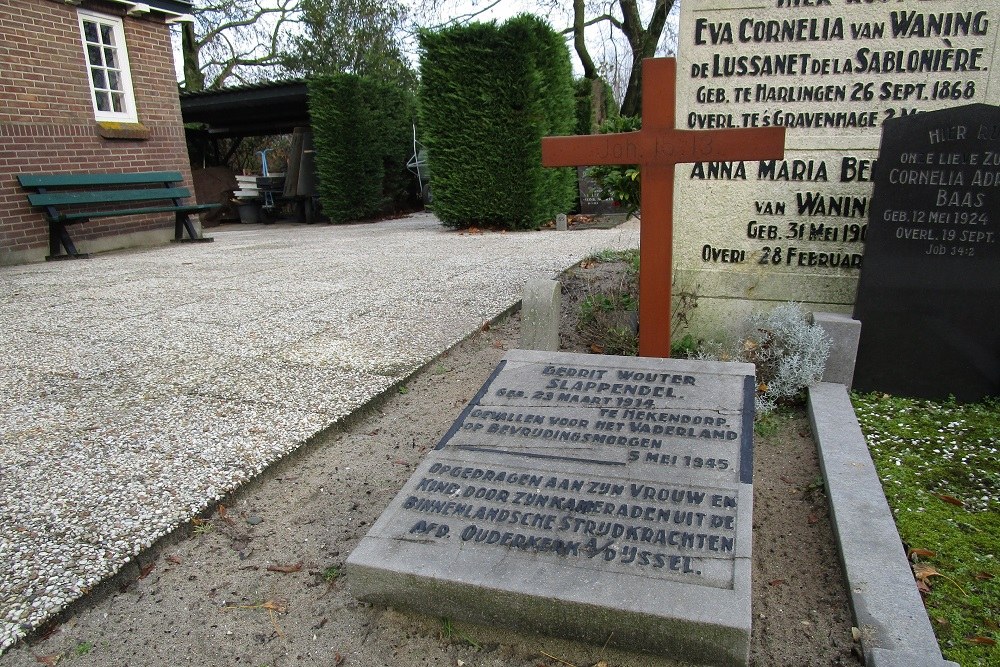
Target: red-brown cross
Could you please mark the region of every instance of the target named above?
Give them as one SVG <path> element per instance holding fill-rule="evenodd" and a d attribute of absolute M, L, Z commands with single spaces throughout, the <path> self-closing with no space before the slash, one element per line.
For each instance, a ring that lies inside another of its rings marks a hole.
<path fill-rule="evenodd" d="M 643 60 L 642 130 L 616 134 L 547 137 L 542 139 L 542 164 L 548 167 L 640 164 L 641 202 L 639 301 L 639 355 L 653 357 L 669 357 L 670 351 L 674 167 L 676 163 L 779 159 L 783 157 L 785 128 L 781 127 L 695 131 L 675 129 L 675 96 L 676 62 L 671 57 Z"/>

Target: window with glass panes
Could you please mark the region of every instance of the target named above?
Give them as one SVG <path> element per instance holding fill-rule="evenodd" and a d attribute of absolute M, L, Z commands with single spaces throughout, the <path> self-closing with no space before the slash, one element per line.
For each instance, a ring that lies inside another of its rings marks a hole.
<path fill-rule="evenodd" d="M 79 16 L 92 99 L 96 120 L 137 122 L 137 116 L 133 94 L 122 19 L 80 11 Z"/>

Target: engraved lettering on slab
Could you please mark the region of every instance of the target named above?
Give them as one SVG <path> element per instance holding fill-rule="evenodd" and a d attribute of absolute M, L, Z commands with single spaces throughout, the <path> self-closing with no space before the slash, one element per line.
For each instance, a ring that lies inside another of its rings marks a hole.
<path fill-rule="evenodd" d="M 749 571 L 751 511 L 753 368 L 748 365 L 526 351 L 510 351 L 495 373 L 414 474 L 348 560 L 353 588 L 363 598 L 484 622 L 500 622 L 603 641 L 613 631 L 616 641 L 655 650 L 694 650 L 716 664 L 745 664 L 749 635 Z M 501 595 L 520 611 L 513 617 L 498 618 L 484 595 Z M 548 618 L 552 608 L 561 609 L 558 622 Z M 604 613 L 617 624 L 597 623 Z M 612 599 L 601 591 L 616 590 Z"/>
<path fill-rule="evenodd" d="M 678 170 L 675 182 L 675 280 L 687 290 L 699 286 L 699 306 L 688 323 L 697 336 L 710 337 L 730 331 L 734 315 L 778 300 L 811 303 L 813 310 L 844 311 L 854 303 L 868 233 L 877 151 L 883 131 L 893 120 L 975 103 L 1000 104 L 995 51 L 1000 21 L 996 2 L 989 0 L 937 3 L 920 0 L 847 0 L 829 1 L 781 0 L 685 0 L 681 5 L 678 51 L 677 127 L 691 129 L 787 127 L 785 160 L 726 161 L 710 158 Z"/>

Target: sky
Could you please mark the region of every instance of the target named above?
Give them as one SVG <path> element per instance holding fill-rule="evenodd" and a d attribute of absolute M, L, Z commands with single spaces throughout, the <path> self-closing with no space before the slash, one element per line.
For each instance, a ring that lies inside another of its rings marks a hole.
<path fill-rule="evenodd" d="M 476 20 L 484 21 L 493 20 L 500 22 L 521 13 L 533 13 L 538 14 L 549 20 L 553 27 L 560 32 L 572 24 L 572 3 L 568 0 L 561 0 L 559 9 L 551 11 L 544 7 L 552 3 L 541 3 L 531 0 L 501 0 L 497 2 L 490 0 L 445 0 L 447 14 L 444 18 L 460 16 L 474 12 L 485 7 L 491 8 L 476 16 Z M 617 54 L 620 58 L 629 53 L 627 45 L 619 32 L 613 31 L 607 23 L 587 27 L 588 45 L 592 56 L 597 60 L 603 52 L 607 52 L 607 60 L 612 59 Z M 640 0 L 640 7 L 644 20 L 648 20 L 654 4 L 653 0 Z M 573 62 L 575 75 L 582 76 L 582 68 L 567 35 L 567 41 Z M 672 13 L 668 19 L 674 26 L 673 34 L 676 34 L 680 0 L 676 0 Z M 410 0 L 410 6 L 422 6 L 421 0 Z M 610 0 L 604 0 L 603 5 L 618 5 Z M 612 43 L 612 38 L 617 38 L 617 43 Z M 615 14 L 621 16 L 616 9 Z"/>
<path fill-rule="evenodd" d="M 410 7 L 417 22 L 423 26 L 431 26 L 475 13 L 486 8 L 483 12 L 476 15 L 474 20 L 483 21 L 495 20 L 501 22 L 520 13 L 534 13 L 547 18 L 555 29 L 561 31 L 572 23 L 572 3 L 567 0 L 559 0 L 559 5 L 554 11 L 546 8 L 550 3 L 525 0 L 441 0 L 441 12 L 433 16 L 421 14 L 420 9 L 427 4 L 421 0 L 401 0 L 403 4 Z M 627 63 L 629 51 L 624 39 L 617 31 L 613 31 L 606 22 L 587 28 L 588 44 L 591 55 L 596 61 Z M 175 30 L 174 53 L 178 80 L 182 79 L 179 32 Z M 576 77 L 582 75 L 582 67 L 567 35 L 567 41 Z M 640 2 L 644 19 L 648 18 L 654 0 L 644 0 Z M 415 66 L 417 56 L 415 40 L 406 46 Z M 670 19 L 676 27 L 678 3 L 675 3 L 675 9 Z M 610 0 L 604 0 L 604 4 L 617 5 Z M 627 78 L 627 66 L 624 74 Z"/>

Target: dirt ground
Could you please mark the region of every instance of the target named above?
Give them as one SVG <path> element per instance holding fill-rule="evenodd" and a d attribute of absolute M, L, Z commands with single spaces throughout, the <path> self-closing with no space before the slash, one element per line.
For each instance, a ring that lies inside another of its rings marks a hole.
<path fill-rule="evenodd" d="M 377 405 L 313 441 L 235 494 L 207 519 L 181 530 L 138 558 L 138 562 L 96 590 L 38 636 L 0 657 L 0 665 L 201 666 L 418 666 L 605 667 L 684 665 L 680 661 L 386 609 L 358 602 L 350 594 L 350 576 L 343 574 L 343 561 L 427 452 L 437 443 L 507 350 L 518 345 L 519 319 L 516 314 L 475 335 L 434 362 Z M 851 618 L 809 425 L 801 410 L 781 415 L 776 433 L 756 438 L 754 471 L 753 620 L 751 663 L 758 667 L 860 665 L 852 639 Z M 564 282 L 564 302 L 575 303 L 593 281 L 617 280 L 606 265 L 597 265 Z M 580 337 L 566 336 L 568 350 L 588 346 Z M 562 330 L 572 332 L 571 308 L 566 309 Z"/>

